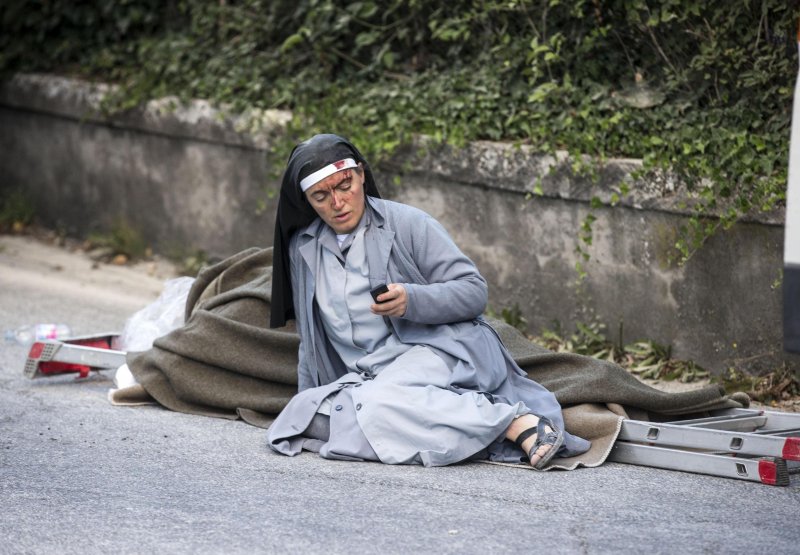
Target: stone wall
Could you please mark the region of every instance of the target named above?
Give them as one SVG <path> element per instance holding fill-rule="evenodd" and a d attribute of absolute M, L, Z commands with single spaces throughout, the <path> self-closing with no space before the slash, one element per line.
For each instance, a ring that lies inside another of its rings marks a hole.
<path fill-rule="evenodd" d="M 682 268 L 668 262 L 678 227 L 683 223 L 692 197 L 668 176 L 635 181 L 630 175 L 641 166 L 638 160 L 610 160 L 599 167 L 597 180 L 575 176 L 565 156 L 545 156 L 506 144 L 475 142 L 462 149 L 417 145 L 399 153 L 376 172 L 384 196 L 422 208 L 441 221 L 490 282 L 490 308 L 495 312 L 517 306 L 534 332 L 558 322 L 568 331 L 577 322 L 597 318 L 625 342 L 648 338 L 673 346 L 673 356 L 693 359 L 717 373 L 732 365 L 764 372 L 787 360 L 782 353 L 780 270 L 782 266 L 783 213 L 766 214 L 717 234 Z M 107 88 L 50 76 L 24 75 L 0 86 L 0 193 L 22 186 L 35 201 L 38 216 L 45 224 L 76 234 L 107 229 L 123 220 L 138 230 L 158 251 L 177 253 L 201 249 L 220 258 L 250 246 L 268 246 L 272 241 L 278 180 L 267 166 L 266 151 L 291 114 L 273 110 L 232 116 L 199 100 L 182 107 L 169 98 L 155 101 L 140 109 L 117 116 L 104 116 L 99 103 Z M 586 280 L 576 285 L 577 239 L 581 223 L 590 211 L 596 218 Z M 618 200 L 613 196 L 621 181 L 628 181 L 632 192 Z"/>

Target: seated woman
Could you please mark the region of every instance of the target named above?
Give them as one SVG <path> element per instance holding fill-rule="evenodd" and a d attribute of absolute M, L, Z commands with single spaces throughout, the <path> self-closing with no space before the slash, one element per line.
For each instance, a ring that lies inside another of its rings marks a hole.
<path fill-rule="evenodd" d="M 473 263 L 459 250 L 438 221 L 416 208 L 380 199 L 370 167 L 356 148 L 338 135 L 317 135 L 294 148 L 282 181 L 275 231 L 271 327 L 279 327 L 294 317 L 300 337 L 298 376 L 299 391 L 269 429 L 267 442 L 275 451 L 292 456 L 307 448 L 329 458 L 438 466 L 481 457 L 505 462 L 525 460 L 540 470 L 555 456 L 573 456 L 588 450 L 590 442 L 565 432 L 561 409 L 553 394 L 527 377 L 510 356 L 494 330 L 481 317 L 487 302 L 487 284 Z"/>

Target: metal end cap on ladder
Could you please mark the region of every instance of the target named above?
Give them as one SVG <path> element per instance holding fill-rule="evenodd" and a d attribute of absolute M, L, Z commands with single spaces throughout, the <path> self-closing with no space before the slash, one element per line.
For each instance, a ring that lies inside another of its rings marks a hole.
<path fill-rule="evenodd" d="M 760 460 L 758 464 L 758 471 L 761 482 L 768 485 L 789 486 L 790 482 L 788 467 L 785 460 L 781 459 L 773 460 Z"/>

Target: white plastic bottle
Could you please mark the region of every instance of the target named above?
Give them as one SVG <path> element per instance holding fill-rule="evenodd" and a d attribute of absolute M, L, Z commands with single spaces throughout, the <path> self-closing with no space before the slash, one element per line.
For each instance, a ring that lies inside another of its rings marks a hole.
<path fill-rule="evenodd" d="M 13 330 L 6 330 L 5 337 L 6 342 L 16 342 L 22 345 L 30 345 L 35 341 L 47 339 L 63 339 L 71 336 L 71 330 L 69 326 L 65 324 L 37 324 L 33 325 L 25 325 Z"/>

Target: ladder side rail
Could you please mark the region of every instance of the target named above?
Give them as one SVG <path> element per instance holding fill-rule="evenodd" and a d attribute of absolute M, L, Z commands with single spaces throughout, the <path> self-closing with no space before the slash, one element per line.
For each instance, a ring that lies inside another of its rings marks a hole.
<path fill-rule="evenodd" d="M 622 441 L 615 443 L 608 458 L 609 461 L 683 471 L 764 483 L 770 485 L 787 486 L 790 481 L 786 461 L 779 459 L 772 461 L 731 457 L 636 444 Z"/>
<path fill-rule="evenodd" d="M 56 350 L 48 361 L 80 364 L 96 368 L 112 369 L 117 368 L 126 362 L 126 352 L 107 349 L 103 349 L 69 344 L 64 343 Z"/>
<path fill-rule="evenodd" d="M 732 414 L 716 414 L 712 416 L 692 419 L 677 420 L 665 422 L 663 423 L 679 425 L 694 425 L 698 424 L 703 425 L 709 423 L 734 421 L 735 420 L 746 420 L 755 417 L 762 416 L 762 411 L 753 411 L 752 413 Z"/>
<path fill-rule="evenodd" d="M 739 433 L 730 431 L 630 420 L 623 420 L 618 440 L 686 448 L 723 452 L 743 455 L 779 457 L 794 460 L 800 460 L 800 449 L 795 441 L 786 438 L 750 433 Z"/>
<path fill-rule="evenodd" d="M 793 437 L 795 438 L 800 437 L 800 428 L 784 428 L 780 429 L 761 429 L 750 433 L 761 435 L 770 435 L 778 437 Z"/>
<path fill-rule="evenodd" d="M 107 341 L 109 344 L 120 337 L 120 332 L 112 331 L 105 331 L 107 332 L 102 332 L 72 336 L 59 340 L 64 343 L 77 343 L 89 341 Z"/>
<path fill-rule="evenodd" d="M 742 432 L 746 433 L 755 431 L 762 428 L 767 425 L 768 419 L 766 416 L 752 416 L 750 417 L 733 419 L 729 420 L 723 420 L 712 422 L 688 424 L 683 426 L 689 428 L 695 428 L 721 430 Z"/>
<path fill-rule="evenodd" d="M 755 418 L 763 418 L 764 416 L 763 412 L 755 412 L 752 414 L 723 414 L 711 416 L 707 416 L 702 418 L 692 418 L 684 420 L 670 420 L 664 424 L 675 424 L 683 426 L 702 426 L 714 424 L 721 422 L 733 422 L 744 421 L 746 422 Z"/>
<path fill-rule="evenodd" d="M 767 423 L 764 428 L 767 429 L 777 429 L 800 428 L 800 413 L 792 413 L 777 411 L 749 409 L 724 409 L 717 411 L 713 411 L 712 414 L 720 416 L 755 415 L 760 414 L 767 417 Z"/>
<path fill-rule="evenodd" d="M 800 429 L 800 413 L 785 413 L 774 411 L 765 411 L 764 414 L 767 418 L 767 422 L 763 429 L 767 430 L 796 429 Z"/>

